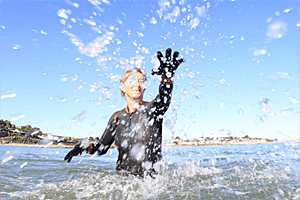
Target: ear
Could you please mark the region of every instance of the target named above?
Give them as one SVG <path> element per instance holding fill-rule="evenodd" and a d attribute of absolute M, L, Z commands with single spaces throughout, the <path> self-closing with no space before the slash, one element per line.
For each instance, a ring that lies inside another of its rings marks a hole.
<path fill-rule="evenodd" d="M 121 89 L 120 90 L 125 94 L 127 90 L 127 87 L 123 86 L 119 88 Z"/>

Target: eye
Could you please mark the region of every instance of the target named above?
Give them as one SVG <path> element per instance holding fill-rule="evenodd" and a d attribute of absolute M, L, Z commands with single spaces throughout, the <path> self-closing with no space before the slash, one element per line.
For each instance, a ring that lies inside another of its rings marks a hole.
<path fill-rule="evenodd" d="M 131 86 L 134 82 L 135 81 L 134 78 L 130 77 L 128 81 L 128 82 Z"/>

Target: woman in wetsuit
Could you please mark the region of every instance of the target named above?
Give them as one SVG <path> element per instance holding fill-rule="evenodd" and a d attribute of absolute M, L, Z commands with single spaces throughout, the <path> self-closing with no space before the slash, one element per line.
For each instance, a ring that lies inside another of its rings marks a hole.
<path fill-rule="evenodd" d="M 85 150 L 80 143 L 66 155 L 65 160 L 70 162 L 73 156 L 80 154 L 84 151 L 88 153 L 102 155 L 106 153 L 114 141 L 119 153 L 116 167 L 117 171 L 143 176 L 149 174 L 153 171 L 153 164 L 162 158 L 161 152 L 162 144 L 162 130 L 163 116 L 169 107 L 171 100 L 171 95 L 173 88 L 173 77 L 175 71 L 184 59 L 177 60 L 179 53 L 175 51 L 171 60 L 171 49 L 167 49 L 165 62 L 162 59 L 162 53 L 158 51 L 157 56 L 160 62 L 160 67 L 156 70 L 152 70 L 152 74 L 161 75 L 161 82 L 159 88 L 159 93 L 155 99 L 150 102 L 143 101 L 143 96 L 145 89 L 144 84 L 146 80 L 146 76 L 143 71 L 137 68 L 125 72 L 120 82 L 120 86 L 121 94 L 126 98 L 127 106 L 123 110 L 115 112 L 111 117 L 103 134 L 97 144 L 90 144 Z"/>

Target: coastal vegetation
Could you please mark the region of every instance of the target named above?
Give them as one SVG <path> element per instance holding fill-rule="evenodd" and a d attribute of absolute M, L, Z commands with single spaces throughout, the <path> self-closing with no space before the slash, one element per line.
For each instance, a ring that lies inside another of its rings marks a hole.
<path fill-rule="evenodd" d="M 65 136 L 53 135 L 50 133 L 43 133 L 40 129 L 39 127 L 33 127 L 30 125 L 18 126 L 14 124 L 13 124 L 8 120 L 6 120 L 0 119 L 0 144 L 24 144 L 47 145 L 56 145 L 60 144 L 63 146 L 71 147 L 85 139 L 88 139 L 90 143 L 91 142 L 95 142 L 100 139 L 98 137 L 94 138 L 93 137 L 85 138 L 76 138 L 68 136 Z"/>
<path fill-rule="evenodd" d="M 0 137 L 13 136 L 21 137 L 21 133 L 29 133 L 36 131 L 40 132 L 41 135 L 42 133 L 38 127 L 33 127 L 30 125 L 21 126 L 17 126 L 11 123 L 10 121 L 6 120 L 0 119 L 0 130 L 1 134 Z M 27 135 L 29 134 L 25 134 Z"/>
<path fill-rule="evenodd" d="M 0 144 L 12 144 L 10 143 L 19 144 L 42 144 L 43 139 L 46 138 L 49 133 L 44 133 L 37 127 L 33 127 L 30 125 L 21 126 L 17 126 L 9 121 L 7 120 L 0 119 Z M 74 141 L 68 141 L 65 138 L 64 142 L 72 144 L 76 143 L 81 141 L 78 139 L 74 139 Z"/>

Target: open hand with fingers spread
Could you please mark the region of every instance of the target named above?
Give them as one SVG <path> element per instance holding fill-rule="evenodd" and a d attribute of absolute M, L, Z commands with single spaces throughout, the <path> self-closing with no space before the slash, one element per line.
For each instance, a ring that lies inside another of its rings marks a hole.
<path fill-rule="evenodd" d="M 160 63 L 160 65 L 158 69 L 153 69 L 152 71 L 152 75 L 156 74 L 158 75 L 162 75 L 162 77 L 167 78 L 172 78 L 174 74 L 175 71 L 181 63 L 185 62 L 186 61 L 182 58 L 178 60 L 179 52 L 175 51 L 173 55 L 173 59 L 171 58 L 171 54 L 172 50 L 173 49 L 169 48 L 166 50 L 166 54 L 164 62 L 163 59 L 162 61 L 163 55 L 159 50 L 157 53 L 157 57 Z"/>

